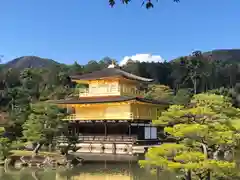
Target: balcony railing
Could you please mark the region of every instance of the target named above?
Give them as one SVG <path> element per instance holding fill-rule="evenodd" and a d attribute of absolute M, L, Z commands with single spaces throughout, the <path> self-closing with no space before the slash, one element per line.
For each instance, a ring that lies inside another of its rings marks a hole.
<path fill-rule="evenodd" d="M 120 95 L 120 88 L 114 89 L 116 90 L 111 91 L 107 88 L 103 88 L 95 89 L 98 91 L 94 92 L 90 92 L 89 89 L 90 88 L 80 88 L 79 91 L 79 97 L 86 97 L 95 96 L 110 95 Z"/>
<path fill-rule="evenodd" d="M 123 96 L 123 94 L 132 95 L 137 95 L 137 96 L 145 94 L 143 92 L 137 89 L 131 88 L 124 88 L 123 86 L 119 86 L 117 89 L 111 90 L 108 88 L 103 88 L 95 89 L 98 91 L 94 92 L 90 92 L 89 89 L 90 88 L 79 88 L 79 97 L 85 97 L 96 96 L 109 95 L 109 96 L 113 95 L 113 96 L 117 95 L 121 95 L 121 92 Z"/>
<path fill-rule="evenodd" d="M 125 119 L 130 119 L 128 120 L 134 119 L 133 113 L 129 113 L 125 112 L 126 113 L 121 113 L 121 115 L 111 114 L 105 114 L 98 116 L 100 115 L 96 115 L 92 114 L 94 115 L 89 114 L 87 115 L 73 114 L 68 116 L 63 119 L 64 120 L 97 120 L 114 119 L 120 119 L 118 120 Z"/>
<path fill-rule="evenodd" d="M 78 138 L 78 142 L 91 142 L 95 141 L 102 142 L 136 142 L 137 140 L 137 136 L 132 136 L 134 135 L 129 136 L 125 135 L 110 135 L 106 136 L 100 135 L 79 135 Z M 66 143 L 67 141 L 67 140 L 66 136 L 60 136 L 56 138 L 57 141 L 61 143 Z"/>
<path fill-rule="evenodd" d="M 87 88 L 80 88 L 79 90 L 79 94 L 80 98 L 82 96 L 88 96 L 89 92 L 89 89 Z"/>
<path fill-rule="evenodd" d="M 86 115 L 88 116 L 82 115 L 82 116 L 77 114 L 73 114 L 65 117 L 63 120 L 129 120 L 140 119 L 147 120 L 152 118 L 152 116 L 145 115 L 145 116 L 134 115 L 133 113 L 123 113 L 120 115 L 111 114 L 99 116 L 94 115 L 96 116 Z"/>

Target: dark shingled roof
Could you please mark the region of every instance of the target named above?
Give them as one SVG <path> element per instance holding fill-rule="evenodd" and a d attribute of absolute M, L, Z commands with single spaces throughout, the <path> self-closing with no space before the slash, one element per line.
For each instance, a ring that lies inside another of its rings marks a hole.
<path fill-rule="evenodd" d="M 58 100 L 48 101 L 50 102 L 58 104 L 85 104 L 94 103 L 92 104 L 101 103 L 118 102 L 122 102 L 132 100 L 136 100 L 142 102 L 150 103 L 155 104 L 163 104 L 167 105 L 169 104 L 168 102 L 152 100 L 144 98 L 137 97 L 121 96 L 107 96 L 105 97 L 89 97 L 75 98 L 62 100 Z"/>
<path fill-rule="evenodd" d="M 136 80 L 146 82 L 151 82 L 154 80 L 152 79 L 145 78 L 129 73 L 124 71 L 120 69 L 114 68 L 105 68 L 105 69 L 97 71 L 95 71 L 91 73 L 80 75 L 70 76 L 72 80 L 89 80 L 105 78 L 110 77 L 117 76 L 121 76 L 128 79 Z"/>

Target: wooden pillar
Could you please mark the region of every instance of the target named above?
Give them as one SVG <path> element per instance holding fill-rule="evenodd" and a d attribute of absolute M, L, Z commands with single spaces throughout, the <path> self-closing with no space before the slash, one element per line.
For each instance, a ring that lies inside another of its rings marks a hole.
<path fill-rule="evenodd" d="M 130 121 L 128 126 L 129 132 L 129 136 L 131 136 L 131 125 Z"/>
<path fill-rule="evenodd" d="M 77 125 L 76 121 L 74 121 L 73 126 L 73 135 L 76 136 L 77 132 Z"/>
<path fill-rule="evenodd" d="M 139 126 L 139 120 L 137 123 L 137 140 L 141 139 L 141 134 Z"/>
<path fill-rule="evenodd" d="M 79 135 L 79 123 L 80 122 L 76 121 L 76 131 L 78 137 Z"/>
<path fill-rule="evenodd" d="M 104 123 L 104 130 L 105 132 L 104 133 L 106 138 L 107 134 L 107 124 L 105 120 Z"/>
<path fill-rule="evenodd" d="M 69 122 L 68 127 L 68 132 L 71 136 L 73 134 L 72 127 L 72 122 Z"/>
<path fill-rule="evenodd" d="M 149 127 L 150 129 L 150 139 L 152 139 L 152 127 L 151 123 Z"/>
<path fill-rule="evenodd" d="M 73 136 L 77 135 L 76 134 L 76 123 L 75 120 L 72 126 Z"/>

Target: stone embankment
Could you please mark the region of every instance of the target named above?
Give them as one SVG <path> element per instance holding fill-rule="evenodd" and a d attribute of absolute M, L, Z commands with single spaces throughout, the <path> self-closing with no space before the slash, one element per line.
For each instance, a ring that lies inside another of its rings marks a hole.
<path fill-rule="evenodd" d="M 16 168 L 29 167 L 57 167 L 61 166 L 68 167 L 73 167 L 79 165 L 81 165 L 83 161 L 81 158 L 77 158 L 73 156 L 69 155 L 68 156 L 58 155 L 50 156 L 52 155 L 19 155 L 13 154 L 6 158 L 4 162 L 4 166 L 7 167 L 11 166 Z"/>

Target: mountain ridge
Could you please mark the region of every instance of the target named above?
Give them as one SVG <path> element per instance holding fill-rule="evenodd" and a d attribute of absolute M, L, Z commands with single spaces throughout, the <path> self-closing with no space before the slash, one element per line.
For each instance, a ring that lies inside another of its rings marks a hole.
<path fill-rule="evenodd" d="M 216 61 L 222 61 L 228 63 L 240 63 L 240 49 L 213 49 L 215 50 L 205 51 L 207 52 L 202 52 L 202 55 L 205 57 L 209 57 L 209 60 Z M 181 57 L 188 57 L 192 55 L 186 55 L 184 56 L 180 56 L 169 61 L 170 62 L 174 62 L 178 61 Z"/>
<path fill-rule="evenodd" d="M 215 49 L 217 50 L 208 51 L 203 53 L 204 56 L 208 56 L 211 55 L 211 59 L 214 60 L 226 61 L 231 62 L 235 62 L 240 63 L 240 49 Z"/>
<path fill-rule="evenodd" d="M 16 58 L 4 64 L 5 67 L 8 68 L 15 68 L 19 69 L 30 68 L 45 68 L 57 65 L 60 65 L 60 63 L 51 59 L 38 57 L 39 56 L 22 56 L 17 58 Z"/>
<path fill-rule="evenodd" d="M 6 68 L 15 68 L 19 69 L 30 68 L 47 68 L 53 66 L 60 65 L 62 64 L 54 60 L 46 58 L 42 58 L 37 56 L 21 56 L 23 57 L 16 58 L 4 64 L 1 64 Z M 240 49 L 217 49 L 209 51 L 203 52 L 202 51 L 203 56 L 211 56 L 211 60 L 218 60 L 223 61 L 229 63 L 240 63 Z M 174 59 L 169 61 L 170 62 L 172 62 L 178 59 L 178 58 Z"/>

